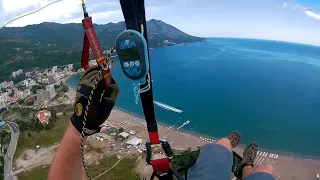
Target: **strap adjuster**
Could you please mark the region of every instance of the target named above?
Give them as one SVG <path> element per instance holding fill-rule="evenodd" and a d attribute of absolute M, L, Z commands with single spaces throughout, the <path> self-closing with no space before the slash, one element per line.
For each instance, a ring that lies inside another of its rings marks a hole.
<path fill-rule="evenodd" d="M 171 160 L 173 156 L 173 152 L 170 145 L 166 139 L 161 138 L 159 141 L 160 141 L 160 144 L 151 144 L 150 141 L 147 141 L 146 144 L 146 149 L 147 155 L 146 160 L 148 164 L 153 165 L 153 161 L 154 162 L 158 160 L 166 159 L 168 160 L 166 163 L 170 164 L 169 163 Z M 163 149 L 164 153 L 164 155 L 159 153 L 157 154 L 153 154 L 153 151 L 161 147 Z M 164 162 L 166 161 L 162 161 Z"/>

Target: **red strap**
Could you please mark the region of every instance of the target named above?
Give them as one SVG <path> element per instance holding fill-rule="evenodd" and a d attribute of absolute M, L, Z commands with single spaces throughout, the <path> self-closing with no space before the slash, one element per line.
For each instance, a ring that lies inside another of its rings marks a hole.
<path fill-rule="evenodd" d="M 166 171 L 170 169 L 171 168 L 170 166 L 169 159 L 167 158 L 164 158 L 160 159 L 152 160 L 151 163 L 154 171 L 158 172 L 161 171 Z"/>
<path fill-rule="evenodd" d="M 92 23 L 92 19 L 93 18 L 89 17 L 82 20 L 85 32 L 84 42 L 83 47 L 82 62 L 82 66 L 84 69 L 88 68 L 89 50 L 88 46 L 90 46 L 93 52 L 93 53 L 98 65 L 102 68 L 102 73 L 105 80 L 106 85 L 109 86 L 112 82 L 112 78 L 107 60 L 104 56 L 99 42 Z"/>
<path fill-rule="evenodd" d="M 150 143 L 152 145 L 156 144 L 160 144 L 159 136 L 158 132 L 147 132 L 149 133 Z"/>
<path fill-rule="evenodd" d="M 90 47 L 89 45 L 89 41 L 85 33 L 84 35 L 83 45 L 82 56 L 81 67 L 85 69 L 86 71 L 89 67 L 89 63 L 88 65 L 89 57 L 89 51 Z"/>

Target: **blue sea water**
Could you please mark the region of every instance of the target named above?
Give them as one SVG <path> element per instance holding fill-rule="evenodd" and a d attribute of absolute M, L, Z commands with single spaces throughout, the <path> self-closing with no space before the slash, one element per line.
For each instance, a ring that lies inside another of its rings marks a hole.
<path fill-rule="evenodd" d="M 187 130 L 196 126 L 195 132 L 215 137 L 223 137 L 236 128 L 244 134 L 242 143 L 246 144 L 251 141 L 257 141 L 261 147 L 275 151 L 287 152 L 307 156 L 320 156 L 320 130 L 320 47 L 298 44 L 272 41 L 245 39 L 217 38 L 210 38 L 208 42 L 204 42 L 154 49 L 150 51 L 153 80 L 154 100 L 184 110 L 182 117 L 192 122 L 183 128 Z M 120 97 L 115 105 L 127 111 L 142 115 L 141 104 L 136 105 L 133 100 L 132 83 L 122 74 L 120 66 L 111 70 L 120 88 Z M 158 121 L 167 124 L 173 124 L 180 118 L 178 114 L 156 107 L 156 116 Z M 66 82 L 71 86 L 75 88 L 80 76 L 75 75 Z"/>

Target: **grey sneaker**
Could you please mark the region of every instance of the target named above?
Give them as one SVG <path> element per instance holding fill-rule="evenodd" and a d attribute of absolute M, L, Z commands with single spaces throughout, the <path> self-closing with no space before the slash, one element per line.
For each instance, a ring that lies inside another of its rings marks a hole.
<path fill-rule="evenodd" d="M 229 134 L 226 138 L 230 140 L 232 147 L 233 148 L 237 147 L 240 143 L 242 136 L 241 132 L 237 130 L 233 131 L 232 130 L 231 134 Z"/>
<path fill-rule="evenodd" d="M 259 150 L 258 145 L 256 142 L 251 142 L 245 149 L 243 153 L 243 157 L 242 164 L 245 164 L 253 166 L 255 160 L 257 155 L 257 151 Z"/>

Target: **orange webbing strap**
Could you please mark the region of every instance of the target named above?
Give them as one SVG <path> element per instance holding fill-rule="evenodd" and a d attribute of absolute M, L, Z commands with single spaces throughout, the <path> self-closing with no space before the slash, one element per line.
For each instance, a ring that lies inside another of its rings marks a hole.
<path fill-rule="evenodd" d="M 109 66 L 106 57 L 104 56 L 99 42 L 93 26 L 91 17 L 89 17 L 82 20 L 85 32 L 83 45 L 82 58 L 81 64 L 82 66 L 85 70 L 89 68 L 88 62 L 89 58 L 89 50 L 90 46 L 93 52 L 93 53 L 98 65 L 101 67 L 103 76 L 105 80 L 106 84 L 106 86 L 109 86 L 112 82 L 112 78 Z"/>

